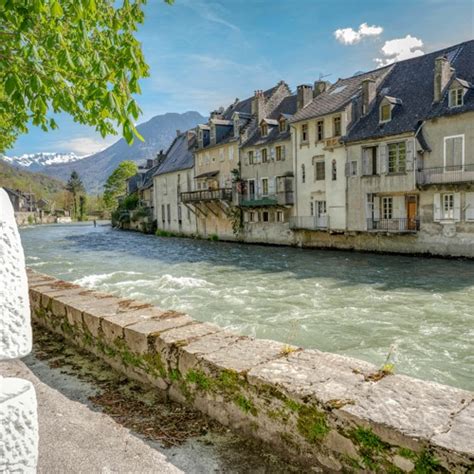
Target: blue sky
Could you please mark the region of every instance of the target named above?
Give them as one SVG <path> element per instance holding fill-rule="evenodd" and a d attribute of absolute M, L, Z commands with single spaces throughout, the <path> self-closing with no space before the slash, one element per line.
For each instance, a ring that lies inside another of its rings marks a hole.
<path fill-rule="evenodd" d="M 367 71 L 391 61 L 429 52 L 474 38 L 474 0 L 176 0 L 172 7 L 159 0 L 149 0 L 146 10 L 146 20 L 138 32 L 152 76 L 142 81 L 142 94 L 138 99 L 143 111 L 140 123 L 160 113 L 196 110 L 205 115 L 211 110 L 234 100 L 252 95 L 255 89 L 267 89 L 283 78 L 294 89 L 298 84 L 312 82 L 322 74 L 331 82 L 359 71 Z M 8 155 L 45 151 L 74 152 L 84 154 L 95 152 L 119 139 L 113 136 L 103 141 L 91 128 L 75 124 L 67 115 L 59 118 L 59 130 L 47 134 L 32 127 L 29 134 L 22 136 Z"/>

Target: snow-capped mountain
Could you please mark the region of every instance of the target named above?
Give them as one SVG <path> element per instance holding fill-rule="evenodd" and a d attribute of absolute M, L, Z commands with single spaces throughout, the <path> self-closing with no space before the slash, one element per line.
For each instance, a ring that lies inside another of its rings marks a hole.
<path fill-rule="evenodd" d="M 11 157 L 4 155 L 0 155 L 0 158 L 10 164 L 16 167 L 26 168 L 30 171 L 41 171 L 46 167 L 53 165 L 72 163 L 87 157 L 90 155 L 79 156 L 72 152 L 68 153 L 64 153 L 42 152 L 43 153 L 26 154 Z"/>

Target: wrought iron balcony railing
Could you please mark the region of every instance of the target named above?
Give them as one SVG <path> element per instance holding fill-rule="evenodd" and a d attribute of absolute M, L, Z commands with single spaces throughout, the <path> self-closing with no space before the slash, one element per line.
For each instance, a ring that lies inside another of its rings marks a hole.
<path fill-rule="evenodd" d="M 289 225 L 290 229 L 297 230 L 326 230 L 329 226 L 329 216 L 295 216 L 289 218 Z"/>
<path fill-rule="evenodd" d="M 181 200 L 184 203 L 198 202 L 211 201 L 232 201 L 232 188 L 220 188 L 213 190 L 202 190 L 187 192 L 183 192 L 180 194 Z"/>
<path fill-rule="evenodd" d="M 423 185 L 451 183 L 474 182 L 474 164 L 464 164 L 466 165 L 450 166 L 438 167 L 421 169 L 417 171 L 417 184 Z"/>
<path fill-rule="evenodd" d="M 416 218 L 394 218 L 390 219 L 372 218 L 367 218 L 367 231 L 392 232 L 396 233 L 403 232 L 417 232 L 420 227 L 420 222 L 418 217 Z"/>
<path fill-rule="evenodd" d="M 257 194 L 257 193 L 248 195 L 247 193 L 239 194 L 239 202 L 240 206 L 245 207 L 258 207 L 281 206 L 290 206 L 294 204 L 294 192 L 279 192 L 277 193 L 264 195 L 262 194 Z"/>

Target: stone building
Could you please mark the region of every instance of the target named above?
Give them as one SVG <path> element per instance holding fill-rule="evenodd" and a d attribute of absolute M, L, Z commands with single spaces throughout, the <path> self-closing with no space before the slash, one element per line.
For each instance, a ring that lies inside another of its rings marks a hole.
<path fill-rule="evenodd" d="M 267 115 L 257 110 L 257 116 L 261 117 L 258 126 L 240 148 L 240 180 L 236 195 L 236 204 L 242 209 L 244 226 L 242 234 L 244 239 L 254 242 L 288 243 L 291 238 L 291 232 L 289 228 L 289 219 L 293 215 L 294 195 L 294 174 L 293 155 L 289 122 L 296 110 L 296 95 L 287 95 L 273 111 Z"/>
<path fill-rule="evenodd" d="M 174 140 L 165 154 L 160 158 L 158 167 L 153 176 L 153 190 L 155 206 L 154 216 L 158 230 L 176 233 L 182 233 L 190 235 L 196 233 L 196 212 L 194 208 L 182 200 L 181 196 L 193 189 L 193 170 L 194 164 L 193 151 L 196 145 L 196 135 L 194 129 L 183 133 L 177 132 L 177 136 Z"/>
<path fill-rule="evenodd" d="M 233 199 L 233 183 L 239 175 L 239 148 L 241 141 L 245 141 L 257 127 L 260 119 L 269 114 L 276 108 L 283 98 L 291 94 L 288 87 L 284 82 L 280 82 L 274 87 L 266 91 L 257 91 L 254 96 L 241 101 L 237 99 L 229 107 L 212 112 L 207 124 L 196 127 L 197 141 L 197 148 L 195 152 L 194 191 L 182 194 L 182 203 L 192 207 L 196 213 L 197 233 L 202 236 L 210 236 L 215 235 L 224 239 L 235 239 L 235 219 L 231 215 L 231 210 Z"/>

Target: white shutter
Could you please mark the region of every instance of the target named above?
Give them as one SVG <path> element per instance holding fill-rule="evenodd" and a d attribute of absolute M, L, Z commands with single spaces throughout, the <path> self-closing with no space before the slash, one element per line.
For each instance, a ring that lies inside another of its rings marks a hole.
<path fill-rule="evenodd" d="M 372 218 L 373 206 L 372 196 L 371 194 L 367 194 L 366 197 L 366 217 L 367 219 L 371 219 Z"/>
<path fill-rule="evenodd" d="M 287 146 L 283 145 L 281 147 L 281 160 L 285 160 L 286 151 L 286 147 Z"/>
<path fill-rule="evenodd" d="M 409 139 L 406 143 L 406 170 L 409 171 L 413 171 L 414 167 L 414 143 L 413 139 Z"/>
<path fill-rule="evenodd" d="M 271 147 L 270 150 L 270 157 L 271 161 L 275 161 L 275 147 Z"/>
<path fill-rule="evenodd" d="M 380 163 L 380 173 L 383 174 L 387 174 L 388 172 L 388 149 L 387 145 L 382 145 L 379 147 Z"/>
<path fill-rule="evenodd" d="M 380 219 L 380 199 L 378 196 L 374 196 L 374 219 Z"/>
<path fill-rule="evenodd" d="M 257 150 L 255 154 L 255 161 L 256 163 L 260 163 L 261 161 L 261 154 L 260 150 Z"/>
<path fill-rule="evenodd" d="M 362 149 L 362 175 L 364 175 L 365 176 L 369 174 L 369 164 L 368 155 L 367 157 L 368 150 L 366 149 Z"/>
<path fill-rule="evenodd" d="M 433 220 L 438 223 L 441 219 L 441 195 L 440 193 L 436 193 L 434 194 L 433 215 Z"/>
<path fill-rule="evenodd" d="M 244 212 L 244 222 L 247 223 L 249 222 L 249 212 Z"/>
<path fill-rule="evenodd" d="M 270 179 L 269 177 L 269 195 L 274 195 L 276 192 L 276 179 L 275 177 L 271 177 Z"/>
<path fill-rule="evenodd" d="M 455 193 L 454 196 L 454 213 L 453 211 L 454 221 L 456 221 L 457 222 L 461 220 L 461 208 L 460 193 Z"/>
<path fill-rule="evenodd" d="M 474 221 L 474 192 L 470 192 L 465 194 L 465 201 L 466 199 L 465 206 L 465 220 L 468 221 Z"/>

